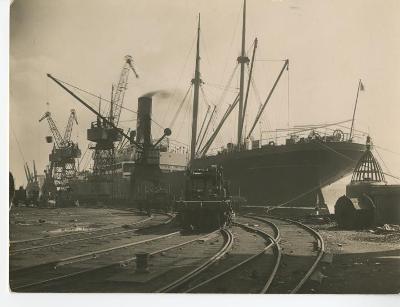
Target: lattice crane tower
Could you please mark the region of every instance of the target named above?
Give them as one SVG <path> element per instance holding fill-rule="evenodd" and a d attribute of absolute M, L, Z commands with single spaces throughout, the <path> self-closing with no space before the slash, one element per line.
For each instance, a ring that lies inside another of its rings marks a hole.
<path fill-rule="evenodd" d="M 94 149 L 93 162 L 94 160 L 93 169 L 93 173 L 96 175 L 108 174 L 112 173 L 112 167 L 115 163 L 115 143 L 122 141 L 122 134 L 120 133 L 108 123 L 99 117 L 98 116 L 96 121 L 91 123 L 91 127 L 87 131 L 87 139 L 96 145 L 90 149 Z M 125 92 L 127 88 L 129 72 L 132 70 L 136 78 L 139 77 L 133 65 L 133 58 L 129 55 L 125 57 L 125 62 L 123 66 L 117 86 L 113 86 L 111 97 L 110 108 L 108 114 L 104 116 L 117 127 L 118 125 L 123 104 Z"/>
<path fill-rule="evenodd" d="M 51 132 L 54 138 L 53 147 L 52 151 L 49 156 L 50 170 L 51 174 L 49 174 L 53 179 L 57 190 L 67 190 L 69 187 L 69 180 L 73 178 L 76 174 L 76 159 L 81 156 L 81 152 L 78 146 L 78 144 L 71 141 L 71 136 L 73 125 L 74 123 L 78 124 L 75 110 L 72 108 L 64 134 L 63 138 L 51 116 L 51 112 L 46 112 L 39 121 L 40 122 L 47 119 Z M 51 138 L 47 138 L 48 142 L 52 142 Z"/>

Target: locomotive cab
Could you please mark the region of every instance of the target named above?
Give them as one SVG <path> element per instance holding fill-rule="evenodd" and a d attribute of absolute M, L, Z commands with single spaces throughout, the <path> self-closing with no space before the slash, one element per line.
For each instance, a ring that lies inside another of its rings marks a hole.
<path fill-rule="evenodd" d="M 199 169 L 188 171 L 187 175 L 185 195 L 185 200 L 176 202 L 178 217 L 181 226 L 186 229 L 199 230 L 208 230 L 217 229 L 221 227 L 228 226 L 232 223 L 233 213 L 231 204 L 227 194 L 227 188 L 223 178 L 223 172 L 222 167 L 212 166 L 206 169 Z"/>

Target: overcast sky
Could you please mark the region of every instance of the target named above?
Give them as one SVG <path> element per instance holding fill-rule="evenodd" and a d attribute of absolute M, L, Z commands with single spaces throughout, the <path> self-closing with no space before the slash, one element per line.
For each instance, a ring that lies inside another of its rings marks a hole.
<path fill-rule="evenodd" d="M 111 83 L 116 83 L 123 64 L 123 57 L 128 54 L 132 55 L 140 78 L 136 80 L 131 73 L 125 100 L 125 107 L 136 111 L 137 97 L 150 90 L 167 89 L 174 94 L 168 99 L 154 98 L 153 119 L 162 127 L 169 126 L 180 101 L 188 88 L 193 74 L 197 15 L 201 12 L 201 67 L 206 100 L 201 96 L 200 108 L 203 115 L 207 102 L 218 104 L 223 89 L 235 66 L 240 47 L 240 36 L 242 0 L 56 0 L 15 0 L 11 8 L 10 54 L 10 167 L 19 185 L 25 182 L 22 160 L 35 160 L 40 172 L 46 167 L 51 146 L 45 143 L 45 136 L 50 133 L 46 122 L 37 122 L 47 109 L 46 102 L 59 128 L 64 131 L 70 108 L 77 110 L 79 126 L 74 128 L 72 138 L 78 141 L 83 153 L 87 147 L 86 130 L 95 117 L 47 77 L 46 72 L 109 99 Z M 275 60 L 290 59 L 290 72 L 284 74 L 254 136 L 259 138 L 259 130 L 284 128 L 288 125 L 328 123 L 351 119 L 359 77 L 363 80 L 366 90 L 360 94 L 355 127 L 370 133 L 380 153 L 391 173 L 400 176 L 400 139 L 397 134 L 400 129 L 400 56 L 400 21 L 398 17 L 400 1 L 394 0 L 294 0 L 290 1 L 264 0 L 247 0 L 248 22 L 246 47 L 249 51 L 255 36 L 259 39 L 254 76 L 256 88 L 263 101 L 284 62 Z M 172 127 L 174 139 L 189 145 L 190 101 L 185 104 L 176 124 Z M 236 112 L 227 123 L 215 146 L 235 140 Z M 251 125 L 259 104 L 257 97 L 253 92 L 250 96 L 247 126 Z M 219 104 L 220 116 L 232 98 L 239 79 L 236 73 L 225 100 Z M 120 117 L 123 128 L 134 127 L 135 114 L 125 110 Z M 153 137 L 161 135 L 160 127 L 153 124 Z M 94 106 L 98 101 L 87 95 L 81 95 Z M 22 156 L 17 146 L 18 139 Z"/>

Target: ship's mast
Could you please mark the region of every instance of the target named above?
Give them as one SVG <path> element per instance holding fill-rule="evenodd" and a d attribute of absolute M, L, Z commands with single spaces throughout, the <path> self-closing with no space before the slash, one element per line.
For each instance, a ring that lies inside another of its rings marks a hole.
<path fill-rule="evenodd" d="M 190 162 L 190 166 L 195 157 L 196 146 L 197 134 L 197 120 L 198 116 L 199 94 L 199 89 L 202 81 L 200 77 L 200 13 L 198 19 L 197 40 L 196 62 L 195 67 L 195 75 L 193 80 L 192 78 L 192 83 L 194 86 L 193 108 L 192 119 L 192 128 L 191 143 Z"/>
<path fill-rule="evenodd" d="M 349 140 L 352 140 L 353 136 L 353 131 L 355 116 L 357 105 L 359 94 L 360 90 L 363 90 L 363 85 L 361 79 L 359 79 L 359 81 L 358 85 L 356 98 L 354 107 L 352 120 L 351 125 L 350 133 L 349 136 Z"/>
<path fill-rule="evenodd" d="M 245 45 L 246 39 L 245 41 L 246 29 L 246 0 L 244 0 L 243 9 L 243 17 L 242 34 L 241 51 L 241 55 L 236 59 L 240 65 L 240 78 L 239 101 L 239 106 L 238 123 L 237 140 L 237 144 L 239 151 L 242 144 L 242 136 L 243 112 L 244 90 L 244 82 L 245 64 L 249 62 L 249 58 L 245 55 Z"/>

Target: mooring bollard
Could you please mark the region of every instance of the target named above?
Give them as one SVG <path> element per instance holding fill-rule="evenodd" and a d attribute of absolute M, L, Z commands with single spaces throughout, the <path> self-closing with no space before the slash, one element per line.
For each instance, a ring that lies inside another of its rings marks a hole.
<path fill-rule="evenodd" d="M 145 252 L 140 252 L 136 254 L 136 272 L 139 273 L 147 273 L 149 272 L 148 267 L 148 263 L 149 253 Z"/>

